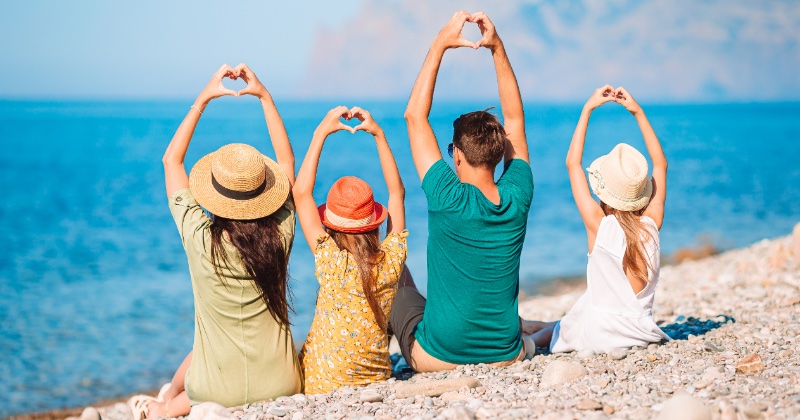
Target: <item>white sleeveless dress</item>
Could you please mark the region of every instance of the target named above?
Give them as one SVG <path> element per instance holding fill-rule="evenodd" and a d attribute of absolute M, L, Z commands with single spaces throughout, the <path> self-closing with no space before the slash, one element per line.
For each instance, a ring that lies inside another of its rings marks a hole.
<path fill-rule="evenodd" d="M 634 293 L 622 267 L 622 260 L 626 247 L 625 233 L 614 215 L 604 216 L 600 224 L 593 251 L 588 255 L 587 274 L 587 290 L 555 327 L 550 344 L 550 352 L 566 352 L 590 349 L 596 352 L 604 352 L 617 348 L 628 348 L 671 339 L 654 322 L 651 310 L 658 281 L 660 262 L 659 235 L 656 224 L 651 218 L 644 216 L 640 219 L 652 233 L 653 239 L 645 243 L 645 250 L 656 271 L 648 270 L 649 283 L 638 294 Z"/>

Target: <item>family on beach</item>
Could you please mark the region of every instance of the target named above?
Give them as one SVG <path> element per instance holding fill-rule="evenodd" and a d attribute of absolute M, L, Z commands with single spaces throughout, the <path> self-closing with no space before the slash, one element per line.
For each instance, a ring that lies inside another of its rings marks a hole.
<path fill-rule="evenodd" d="M 339 107 L 330 110 L 316 129 L 296 178 L 293 149 L 270 93 L 247 65 L 222 66 L 195 100 L 163 156 L 168 203 L 186 251 L 194 296 L 195 328 L 193 349 L 157 397 L 137 396 L 129 401 L 136 419 L 186 415 L 194 404 L 210 401 L 229 407 L 301 393 L 325 393 L 340 387 L 364 385 L 389 378 L 391 371 L 388 348 L 391 335 L 396 338 L 405 361 L 417 372 L 449 370 L 465 364 L 510 365 L 535 352 L 535 346 L 548 347 L 551 352 L 604 351 L 670 339 L 653 321 L 651 310 L 659 272 L 659 232 L 664 215 L 667 164 L 662 148 L 641 107 L 625 89 L 607 85 L 595 90 L 583 108 L 565 160 L 574 198 L 586 228 L 588 243 L 587 290 L 560 322 L 522 320 L 518 314 L 520 260 L 534 188 L 520 90 L 503 44 L 488 16 L 482 13 L 457 12 L 434 39 L 412 91 L 405 114 L 412 155 L 428 205 L 427 299 L 419 292 L 405 263 L 408 251 L 403 182 L 384 131 L 366 109 Z M 453 167 L 445 161 L 428 118 L 440 65 L 446 50 L 461 47 L 490 49 L 497 77 L 502 121 L 486 110 L 463 114 L 453 122 L 453 139 L 447 148 Z M 229 144 L 201 158 L 187 175 L 183 161 L 198 121 L 210 100 L 226 95 L 259 97 L 275 154 L 275 161 L 247 144 Z M 321 206 L 312 198 L 320 156 L 328 135 L 341 130 L 366 132 L 373 135 L 389 198 L 386 205 L 375 202 L 371 185 L 350 175 L 336 181 Z M 314 257 L 315 273 L 320 286 L 312 328 L 298 356 L 291 336 L 287 295 L 287 265 L 295 233 L 296 217 Z M 610 101 L 624 106 L 636 118 L 653 165 L 651 176 L 645 156 L 628 144 L 619 144 L 588 166 L 588 179 L 581 160 L 591 111 Z M 460 35 L 467 22 L 478 24 L 483 39 L 474 44 Z M 241 79 L 248 85 L 238 93 L 222 86 L 223 78 Z M 496 182 L 493 173 L 502 160 L 504 172 Z M 341 120 L 358 120 L 356 127 L 345 126 Z M 385 220 L 386 237 L 378 233 Z"/>

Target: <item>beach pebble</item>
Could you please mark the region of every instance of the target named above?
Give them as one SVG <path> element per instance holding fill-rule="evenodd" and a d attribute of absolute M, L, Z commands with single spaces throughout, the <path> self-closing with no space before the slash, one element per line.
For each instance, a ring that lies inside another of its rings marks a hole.
<path fill-rule="evenodd" d="M 739 361 L 736 366 L 736 374 L 755 374 L 759 373 L 764 370 L 765 366 L 759 354 L 755 353 L 746 356 Z"/>
<path fill-rule="evenodd" d="M 292 414 L 292 420 L 303 420 L 305 419 L 305 415 L 302 411 L 298 411 Z"/>
<path fill-rule="evenodd" d="M 101 416 L 98 410 L 94 407 L 88 407 L 83 410 L 80 417 L 80 420 L 101 420 Z"/>
<path fill-rule="evenodd" d="M 549 387 L 557 385 L 579 378 L 588 374 L 588 371 L 581 364 L 559 360 L 554 360 L 547 365 L 542 375 L 541 383 L 542 387 Z"/>
<path fill-rule="evenodd" d="M 445 393 L 440 396 L 441 401 L 449 402 L 456 401 L 467 401 L 471 398 L 467 395 L 465 395 L 455 391 L 451 391 Z"/>
<path fill-rule="evenodd" d="M 585 359 L 592 358 L 595 354 L 594 350 L 588 349 L 584 349 L 576 353 L 576 357 L 579 359 Z"/>
<path fill-rule="evenodd" d="M 712 420 L 711 412 L 707 406 L 701 401 L 685 393 L 681 392 L 676 394 L 671 398 L 665 402 L 656 420 Z"/>
<path fill-rule="evenodd" d="M 282 417 L 287 415 L 287 410 L 282 407 L 272 406 L 270 406 L 267 410 L 267 414 L 273 415 L 277 417 Z"/>
<path fill-rule="evenodd" d="M 401 383 L 395 386 L 395 398 L 401 399 L 418 395 L 422 395 L 434 397 L 439 396 L 450 391 L 456 391 L 465 386 L 469 388 L 474 388 L 480 386 L 480 381 L 472 377 L 457 378 L 437 380 L 428 380 L 415 382 Z"/>
<path fill-rule="evenodd" d="M 607 416 L 611 416 L 615 411 L 615 407 L 612 407 L 614 406 L 608 404 L 604 404 L 602 410 Z"/>
<path fill-rule="evenodd" d="M 594 400 L 586 398 L 583 398 L 577 402 L 576 408 L 580 410 L 599 410 L 603 408 L 602 404 Z"/>
<path fill-rule="evenodd" d="M 441 412 L 440 418 L 444 419 L 453 420 L 471 420 L 475 419 L 475 413 L 467 407 L 461 406 L 451 407 Z"/>
<path fill-rule="evenodd" d="M 232 413 L 228 409 L 221 405 L 213 402 L 205 402 L 193 406 L 188 417 L 189 420 L 220 420 L 233 419 L 234 417 Z"/>
<path fill-rule="evenodd" d="M 610 351 L 607 353 L 608 357 L 612 360 L 621 360 L 627 357 L 629 352 L 627 349 L 621 348 L 617 348 L 619 349 L 614 349 Z"/>
<path fill-rule="evenodd" d="M 359 397 L 359 401 L 364 402 L 380 402 L 384 400 L 383 396 L 376 391 L 368 389 L 362 392 Z"/>

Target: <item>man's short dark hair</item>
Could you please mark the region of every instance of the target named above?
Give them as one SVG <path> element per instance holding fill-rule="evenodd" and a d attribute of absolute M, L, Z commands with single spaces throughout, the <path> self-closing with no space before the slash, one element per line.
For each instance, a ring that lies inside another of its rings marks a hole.
<path fill-rule="evenodd" d="M 454 121 L 453 143 L 464 155 L 467 162 L 474 167 L 486 167 L 492 169 L 500 162 L 503 156 L 506 138 L 506 133 L 496 116 L 489 112 L 490 108 L 486 110 L 470 112 L 462 115 Z"/>

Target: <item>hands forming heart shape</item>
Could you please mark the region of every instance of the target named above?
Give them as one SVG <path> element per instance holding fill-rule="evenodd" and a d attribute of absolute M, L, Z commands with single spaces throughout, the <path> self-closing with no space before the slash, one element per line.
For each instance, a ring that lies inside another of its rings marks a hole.
<path fill-rule="evenodd" d="M 491 21 L 485 13 L 481 12 L 470 14 L 464 11 L 461 11 L 454 14 L 452 18 L 438 34 L 434 44 L 439 46 L 445 49 L 463 47 L 469 47 L 476 49 L 480 47 L 484 47 L 493 51 L 503 44 L 496 32 L 495 27 Z M 466 22 L 476 23 L 483 37 L 479 41 L 473 42 L 463 38 L 462 31 Z"/>
<path fill-rule="evenodd" d="M 376 136 L 382 130 L 369 112 L 359 107 L 354 107 L 350 109 L 344 106 L 339 106 L 329 111 L 316 130 L 326 136 L 337 131 L 347 131 L 351 133 L 358 131 L 363 131 Z M 353 126 L 345 125 L 342 120 L 349 121 L 353 119 L 360 121 L 360 124 Z"/>
<path fill-rule="evenodd" d="M 596 89 L 585 105 L 590 111 L 608 102 L 615 102 L 619 103 L 628 110 L 631 114 L 635 115 L 642 109 L 639 105 L 623 86 L 615 88 L 610 85 L 606 85 L 597 89 Z"/>
<path fill-rule="evenodd" d="M 201 94 L 208 100 L 228 95 L 238 97 L 244 95 L 251 95 L 259 97 L 259 98 L 268 93 L 266 89 L 257 77 L 246 64 L 242 63 L 234 68 L 226 64 L 222 65 L 214 74 L 209 82 Z M 241 79 L 247 84 L 246 87 L 238 91 L 233 90 L 228 88 L 223 85 L 223 79 L 226 78 L 233 80 Z"/>

